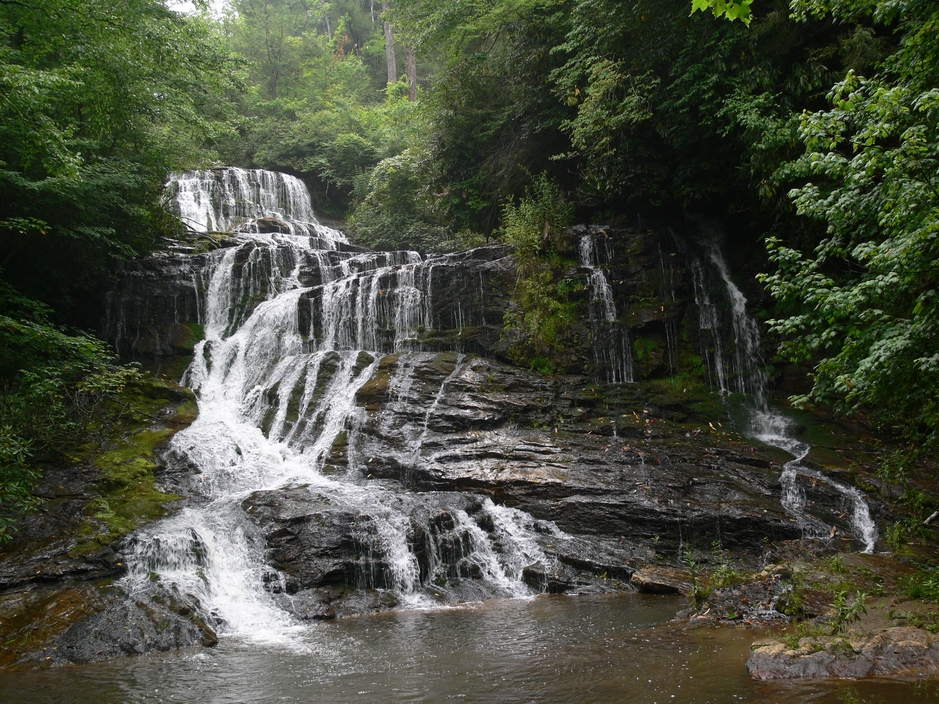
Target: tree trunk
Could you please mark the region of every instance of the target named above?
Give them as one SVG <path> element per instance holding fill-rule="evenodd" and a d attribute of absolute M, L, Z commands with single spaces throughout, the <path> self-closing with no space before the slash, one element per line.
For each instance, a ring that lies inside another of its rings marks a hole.
<path fill-rule="evenodd" d="M 406 46 L 406 67 L 409 86 L 409 101 L 413 102 L 417 102 L 417 78 L 416 55 L 414 47 L 411 45 Z"/>
<path fill-rule="evenodd" d="M 384 30 L 387 70 L 387 74 L 388 84 L 393 84 L 397 82 L 397 70 L 394 46 L 393 28 L 390 22 L 386 20 L 384 22 Z M 383 1 L 381 4 L 383 15 L 389 8 L 391 3 Z"/>

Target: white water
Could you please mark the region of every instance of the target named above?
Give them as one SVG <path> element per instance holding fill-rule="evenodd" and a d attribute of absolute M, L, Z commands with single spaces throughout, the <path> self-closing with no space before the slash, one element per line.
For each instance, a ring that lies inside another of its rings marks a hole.
<path fill-rule="evenodd" d="M 602 267 L 603 263 L 610 261 L 612 257 L 608 238 L 594 232 L 588 232 L 579 239 L 580 265 L 588 270 L 588 284 L 591 296 L 589 308 L 595 360 L 603 373 L 602 378 L 611 383 L 635 382 L 635 368 L 628 328 L 619 321 L 611 287 Z M 602 258 L 598 250 L 598 239 L 603 253 Z"/>
<path fill-rule="evenodd" d="M 205 339 L 197 345 L 185 381 L 197 394 L 200 412 L 194 424 L 174 437 L 170 451 L 198 468 L 193 480 L 202 499 L 139 533 L 127 580 L 133 591 L 167 590 L 194 603 L 220 634 L 264 642 L 289 642 L 297 624 L 273 599 L 268 585 L 285 582 L 265 561 L 265 541 L 245 515 L 241 503 L 256 491 L 303 486 L 335 507 L 366 517 L 375 530 L 362 547 L 368 557 L 358 586 L 393 588 L 403 605 L 431 605 L 424 588 L 440 574 L 482 580 L 489 595 L 522 596 L 532 592 L 520 579 L 525 565 L 549 562 L 531 537 L 534 521 L 526 514 L 483 502 L 495 530 L 489 535 L 463 509 L 449 508 L 452 535 L 459 536 L 460 554 L 447 554 L 443 544 L 432 544 L 430 573 L 422 583 L 418 561 L 407 540 L 414 506 L 420 499 L 395 493 L 381 483 L 368 481 L 366 460 L 356 456 L 354 438 L 365 410 L 355 405 L 355 393 L 373 374 L 384 351 L 419 348 L 418 331 L 431 323 L 431 278 L 434 264 L 411 252 L 356 254 L 335 251 L 342 234 L 316 228 L 317 237 L 300 234 L 307 225 L 318 228 L 302 184 L 287 176 L 230 169 L 174 177 L 180 213 L 190 222 L 208 230 L 234 227 L 233 246 L 210 253 L 202 311 Z M 323 472 L 337 437 L 345 431 L 349 436 L 349 471 L 339 478 Z M 272 216 L 284 219 L 292 233 L 261 234 L 245 231 L 245 219 Z M 407 434 L 409 462 L 417 462 L 434 406 Z M 404 404 L 419 355 L 403 355 L 394 375 Z M 301 286 L 301 264 L 318 273 L 319 285 Z"/>
<path fill-rule="evenodd" d="M 320 237 L 328 249 L 335 249 L 335 243 L 346 241 L 342 233 L 319 223 L 314 215 L 306 187 L 299 179 L 290 175 L 256 169 L 251 170 L 228 167 L 222 169 L 190 171 L 171 175 L 167 189 L 180 219 L 191 229 L 197 232 L 259 232 L 259 220 L 272 219 L 271 226 L 282 228 L 282 234 Z"/>
<path fill-rule="evenodd" d="M 844 498 L 855 538 L 863 544 L 863 553 L 873 553 L 878 537 L 877 528 L 870 516 L 869 507 L 863 493 L 856 488 L 837 481 L 820 472 L 805 466 L 802 462 L 810 452 L 812 446 L 795 438 L 791 421 L 768 406 L 767 381 L 760 352 L 762 345 L 758 325 L 747 313 L 745 296 L 733 282 L 716 239 L 712 237 L 702 243 L 708 262 L 694 261 L 692 267 L 696 303 L 699 307 L 700 329 L 712 331 L 712 347 L 704 351 L 712 377 L 723 394 L 737 393 L 746 395 L 752 405 L 749 411 L 750 426 L 747 432 L 762 442 L 780 448 L 794 456 L 781 471 L 782 505 L 798 522 L 806 538 L 829 539 L 836 534 L 832 527 L 806 512 L 804 484 L 821 482 L 831 487 Z M 726 293 L 728 305 L 720 306 L 714 303 L 707 288 L 707 271 L 716 273 Z M 721 332 L 721 310 L 730 310 L 730 331 L 734 345 L 729 353 L 724 350 Z"/>

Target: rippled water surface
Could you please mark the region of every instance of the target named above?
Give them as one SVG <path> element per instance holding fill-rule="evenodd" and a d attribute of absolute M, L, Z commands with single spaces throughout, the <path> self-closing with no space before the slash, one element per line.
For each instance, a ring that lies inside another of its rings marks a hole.
<path fill-rule="evenodd" d="M 289 645 L 263 647 L 226 639 L 215 649 L 124 659 L 93 665 L 0 675 L 0 702 L 66 702 L 102 704 L 113 702 L 444 702 L 514 703 L 519 702 L 598 703 L 647 702 L 939 702 L 939 681 L 820 682 L 771 684 L 750 682 L 745 666 L 751 641 L 760 634 L 744 629 L 693 629 L 667 622 L 681 604 L 677 599 L 629 594 L 610 597 L 541 597 L 525 600 L 492 601 L 456 609 L 399 612 L 316 624 L 297 632 Z"/>

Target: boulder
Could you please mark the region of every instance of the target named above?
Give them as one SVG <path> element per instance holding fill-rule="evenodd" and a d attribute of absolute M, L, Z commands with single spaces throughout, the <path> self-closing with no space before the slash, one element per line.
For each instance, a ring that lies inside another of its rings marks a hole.
<path fill-rule="evenodd" d="M 765 640 L 754 643 L 747 665 L 751 678 L 761 680 L 822 677 L 852 679 L 876 676 L 905 674 L 921 676 L 931 675 L 939 672 L 939 639 L 924 630 L 912 627 L 894 627 L 866 635 L 803 637 L 795 648 L 777 640 Z"/>
<path fill-rule="evenodd" d="M 675 569 L 663 567 L 645 567 L 633 573 L 630 580 L 639 592 L 650 594 L 690 594 L 693 586 L 691 576 L 686 572 Z"/>

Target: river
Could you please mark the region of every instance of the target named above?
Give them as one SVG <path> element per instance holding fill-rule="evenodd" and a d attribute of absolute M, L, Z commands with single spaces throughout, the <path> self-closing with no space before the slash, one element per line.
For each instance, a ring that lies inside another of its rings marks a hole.
<path fill-rule="evenodd" d="M 224 638 L 215 649 L 177 652 L 38 671 L 0 674 L 0 700 L 12 704 L 60 702 L 99 704 L 134 702 L 198 702 L 209 704 L 244 702 L 362 702 L 427 703 L 447 702 L 509 704 L 528 702 L 569 704 L 640 703 L 811 702 L 815 703 L 874 702 L 914 704 L 939 700 L 939 681 L 902 680 L 751 682 L 745 664 L 751 642 L 760 634 L 748 628 L 694 628 L 668 621 L 683 604 L 682 598 L 624 594 L 612 596 L 541 596 L 524 599 L 507 599 L 436 610 L 409 610 L 323 622 L 298 629 L 289 642 L 262 646 L 239 638 Z"/>

